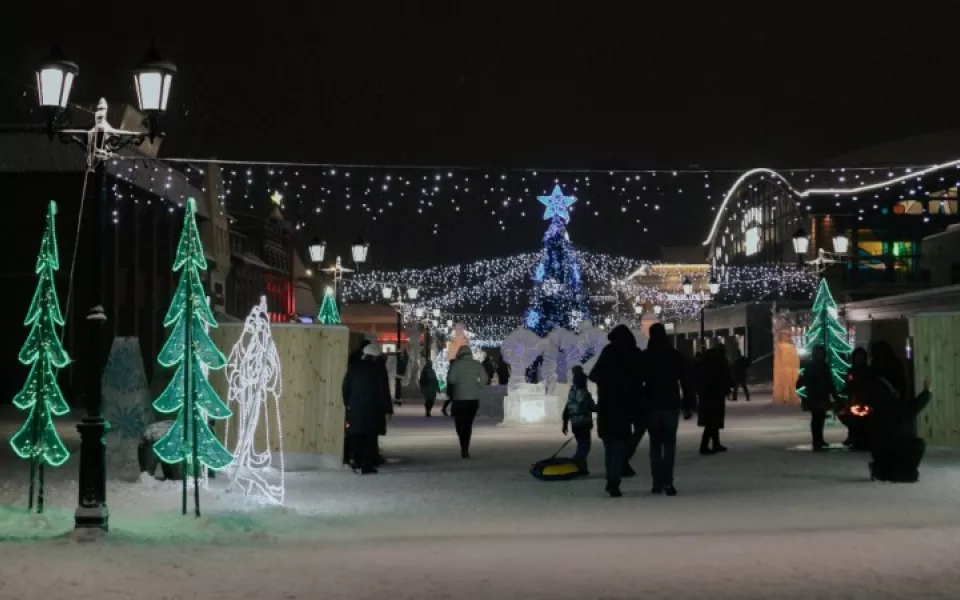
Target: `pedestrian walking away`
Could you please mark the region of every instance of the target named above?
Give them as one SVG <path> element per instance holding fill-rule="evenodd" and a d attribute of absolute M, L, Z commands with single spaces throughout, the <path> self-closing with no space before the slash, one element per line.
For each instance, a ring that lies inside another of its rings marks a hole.
<path fill-rule="evenodd" d="M 625 325 L 617 325 L 608 336 L 608 343 L 601 352 L 588 377 L 597 384 L 597 432 L 604 446 L 605 457 L 606 491 L 611 497 L 622 497 L 620 488 L 624 468 L 629 458 L 629 451 L 635 440 L 642 436 L 644 419 L 643 375 L 644 369 L 644 354 L 638 347 L 634 336 Z"/>
<path fill-rule="evenodd" d="M 694 394 L 691 388 L 691 367 L 680 353 L 668 341 L 663 323 L 655 323 L 650 327 L 648 344 L 643 359 L 644 396 L 647 409 L 646 425 L 649 433 L 651 473 L 653 480 L 652 493 L 673 496 L 677 494 L 674 484 L 674 467 L 676 451 L 677 431 L 681 414 L 685 420 L 692 417 Z"/>
<path fill-rule="evenodd" d="M 581 474 L 585 476 L 589 474 L 587 459 L 592 445 L 593 414 L 596 410 L 596 405 L 587 387 L 587 377 L 581 366 L 575 366 L 572 371 L 572 383 L 562 415 L 562 432 L 565 436 L 571 427 L 577 446 L 573 459 L 577 462 Z"/>
<path fill-rule="evenodd" d="M 425 416 L 430 417 L 438 393 L 438 379 L 431 361 L 428 359 L 421 371 L 419 378 L 419 384 L 424 401 L 425 411 Z"/>
<path fill-rule="evenodd" d="M 720 444 L 719 431 L 724 428 L 726 398 L 734 384 L 723 344 L 721 343 L 707 351 L 702 355 L 698 365 L 696 381 L 699 386 L 698 394 L 697 419 L 698 424 L 703 430 L 700 447 L 700 454 L 707 455 L 725 451 L 728 449 Z"/>
<path fill-rule="evenodd" d="M 750 393 L 747 384 L 748 369 L 752 363 L 751 358 L 741 355 L 737 351 L 737 356 L 730 365 L 730 369 L 734 385 L 732 387 L 732 401 L 736 402 L 738 398 L 738 390 L 742 388 L 746 402 L 750 402 Z"/>
<path fill-rule="evenodd" d="M 465 459 L 470 458 L 470 445 L 474 420 L 478 411 L 480 390 L 486 383 L 487 374 L 482 365 L 473 358 L 470 346 L 462 346 L 457 350 L 456 361 L 450 368 L 447 376 L 448 386 L 452 386 L 452 396 L 450 397 L 455 426 L 461 449 L 461 457 Z"/>

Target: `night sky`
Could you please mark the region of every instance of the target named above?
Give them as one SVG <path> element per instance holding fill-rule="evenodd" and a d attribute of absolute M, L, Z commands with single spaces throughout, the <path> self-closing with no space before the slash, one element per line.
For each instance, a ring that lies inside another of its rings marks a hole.
<path fill-rule="evenodd" d="M 918 2 L 884 11 L 817 3 L 745 5 L 686 3 L 626 9 L 612 3 L 532 2 L 493 3 L 227 2 L 68 3 L 56 1 L 4 7 L 4 35 L 0 37 L 0 123 L 31 121 L 33 69 L 57 40 L 82 69 L 73 100 L 84 103 L 104 94 L 113 102 L 136 102 L 129 69 L 144 55 L 152 35 L 162 53 L 181 69 L 171 99 L 165 156 L 270 161 L 476 167 L 455 177 L 508 173 L 514 187 L 529 169 L 645 169 L 799 167 L 818 165 L 839 154 L 887 140 L 958 126 L 955 25 L 960 9 Z M 421 217 L 409 205 L 384 214 L 374 224 L 363 212 L 336 213 L 337 198 L 328 199 L 324 214 L 314 212 L 315 200 L 286 208 L 305 227 L 344 247 L 358 231 L 369 237 L 382 267 L 483 258 L 538 249 L 544 224 L 531 203 L 526 218 L 512 221 L 510 213 L 465 223 L 464 213 L 443 209 Z M 602 214 L 587 222 L 586 211 L 575 213 L 570 236 L 591 250 L 637 255 L 662 245 L 695 244 L 703 238 L 713 202 L 700 193 L 675 194 L 678 181 L 666 184 L 663 210 L 651 211 L 656 198 L 645 196 L 622 213 L 623 197 L 592 191 L 592 206 Z M 380 179 L 403 174 L 399 169 L 357 169 L 354 176 Z M 266 202 L 267 173 L 265 166 L 256 170 L 256 202 Z M 303 184 L 323 187 L 323 171 L 303 169 Z M 526 203 L 553 182 L 541 173 Z M 731 175 L 718 173 L 709 178 L 718 194 Z M 475 213 L 485 214 L 479 198 L 462 197 Z M 406 173 L 418 177 L 447 171 L 430 168 Z M 567 187 L 584 172 L 558 176 Z M 494 227 L 506 215 L 507 229 Z M 227 201 L 242 207 L 239 194 Z M 488 199 L 503 209 L 501 196 Z"/>

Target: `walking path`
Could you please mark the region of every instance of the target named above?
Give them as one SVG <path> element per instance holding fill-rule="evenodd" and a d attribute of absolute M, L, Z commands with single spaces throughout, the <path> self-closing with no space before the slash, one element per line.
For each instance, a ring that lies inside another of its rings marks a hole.
<path fill-rule="evenodd" d="M 418 405 L 401 407 L 381 445 L 391 462 L 376 476 L 360 477 L 346 471 L 287 473 L 287 507 L 264 508 L 241 502 L 218 481 L 204 495 L 205 515 L 200 519 L 179 516 L 179 486 L 175 483 L 110 483 L 113 532 L 106 541 L 86 546 L 65 539 L 39 540 L 68 530 L 76 493 L 74 462 L 53 474 L 45 517 L 25 517 L 19 509 L 26 477 L 19 465 L 1 463 L 0 533 L 10 540 L 0 544 L 0 597 L 24 599 L 62 597 L 78 600 L 124 598 L 378 598 L 550 598 L 713 598 L 960 598 L 960 451 L 932 449 L 916 486 L 869 483 L 865 455 L 845 452 L 817 454 L 792 449 L 809 441 L 805 418 L 796 410 L 753 401 L 729 406 L 723 440 L 731 452 L 702 458 L 697 452 L 700 431 L 690 421 L 681 425 L 676 498 L 650 497 L 645 441 L 633 464 L 641 476 L 624 482 L 624 498 L 611 500 L 603 494 L 602 447 L 598 442 L 589 462 L 595 474 L 583 480 L 549 483 L 533 480 L 526 471 L 534 460 L 551 455 L 564 439 L 558 427 L 513 429 L 478 420 L 471 460 L 460 460 L 451 418 L 424 418 Z M 838 443 L 843 430 L 831 429 L 827 436 Z"/>

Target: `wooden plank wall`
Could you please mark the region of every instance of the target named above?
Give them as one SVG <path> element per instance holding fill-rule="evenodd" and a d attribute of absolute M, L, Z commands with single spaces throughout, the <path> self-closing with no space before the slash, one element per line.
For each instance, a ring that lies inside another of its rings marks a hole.
<path fill-rule="evenodd" d="M 933 394 L 931 402 L 918 419 L 918 432 L 929 444 L 944 445 L 960 445 L 960 314 L 935 314 L 914 317 L 914 363 L 916 387 L 920 390 L 923 380 L 929 378 Z"/>
<path fill-rule="evenodd" d="M 302 452 L 341 457 L 344 438 L 344 411 L 342 402 L 341 385 L 346 370 L 349 340 L 348 328 L 340 326 L 304 325 L 296 324 L 274 324 L 271 328 L 281 363 L 283 388 L 280 403 L 281 424 L 283 431 L 283 448 L 285 453 Z M 243 330 L 241 324 L 225 324 L 211 331 L 211 337 L 227 357 Z M 226 369 L 210 374 L 211 385 L 226 402 L 227 396 Z M 259 431 L 256 440 L 257 447 L 262 449 L 266 443 Z M 275 429 L 271 434 L 271 442 L 278 440 Z M 223 428 L 218 427 L 218 433 L 222 440 Z M 236 439 L 232 430 L 230 440 Z"/>

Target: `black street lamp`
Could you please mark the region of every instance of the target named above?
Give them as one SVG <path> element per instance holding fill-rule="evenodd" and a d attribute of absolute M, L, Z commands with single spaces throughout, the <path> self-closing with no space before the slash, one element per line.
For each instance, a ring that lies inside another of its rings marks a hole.
<path fill-rule="evenodd" d="M 85 320 L 89 326 L 86 377 L 86 413 L 78 427 L 81 440 L 78 504 L 75 514 L 75 529 L 108 531 L 109 513 L 106 501 L 106 478 L 104 437 L 106 429 L 102 411 L 101 379 L 107 355 L 109 337 L 104 326 L 107 320 L 104 285 L 106 268 L 105 243 L 107 231 L 107 161 L 123 148 L 163 136 L 161 125 L 167 106 L 177 67 L 162 59 L 154 48 L 133 72 L 140 111 L 144 114 L 144 131 L 128 131 L 113 128 L 107 120 L 108 103 L 102 97 L 98 102 L 93 126 L 89 129 L 71 128 L 69 109 L 70 96 L 79 73 L 78 65 L 67 58 L 57 46 L 36 71 L 39 104 L 45 113 L 45 125 L 8 128 L 28 132 L 45 132 L 51 140 L 56 137 L 65 142 L 78 144 L 87 152 L 86 165 L 95 182 L 89 204 L 95 226 L 91 269 L 85 284 L 92 290 L 93 301 Z"/>

